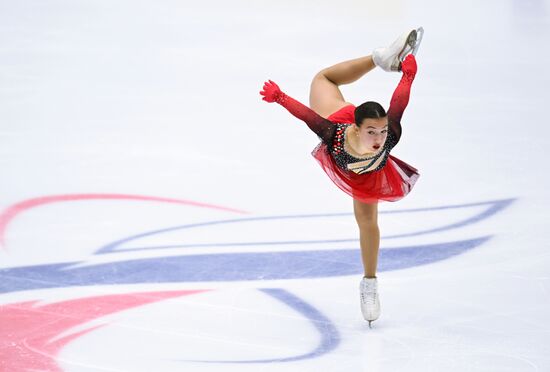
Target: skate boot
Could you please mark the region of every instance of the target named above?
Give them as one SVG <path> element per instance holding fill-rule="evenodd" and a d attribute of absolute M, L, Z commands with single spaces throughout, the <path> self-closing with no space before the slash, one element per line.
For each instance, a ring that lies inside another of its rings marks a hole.
<path fill-rule="evenodd" d="M 401 71 L 401 65 L 403 61 L 408 54 L 416 55 L 422 39 L 424 32 L 423 28 L 421 27 L 417 29 L 405 32 L 388 47 L 377 48 L 373 51 L 372 55 L 375 65 L 380 67 L 386 71 Z"/>
<path fill-rule="evenodd" d="M 371 322 L 377 319 L 380 315 L 380 304 L 377 285 L 377 278 L 366 278 L 364 277 L 360 284 L 360 299 L 361 309 L 364 319 L 369 322 L 369 327 L 371 327 Z"/>

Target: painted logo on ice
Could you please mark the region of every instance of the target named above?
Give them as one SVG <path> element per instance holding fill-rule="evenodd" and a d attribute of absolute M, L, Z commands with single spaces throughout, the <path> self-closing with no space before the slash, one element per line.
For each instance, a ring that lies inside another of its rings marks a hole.
<path fill-rule="evenodd" d="M 263 226 L 268 231 L 276 230 L 284 223 L 295 222 L 312 224 L 327 220 L 334 221 L 353 218 L 351 213 L 276 216 L 250 216 L 173 226 L 158 230 L 141 232 L 115 241 L 100 247 L 88 260 L 39 265 L 0 268 L 0 293 L 79 286 L 130 284 L 260 280 L 318 278 L 362 274 L 362 269 L 357 238 L 341 239 L 285 239 L 253 241 L 247 238 L 251 227 Z M 44 319 L 45 313 L 55 317 L 55 309 L 63 307 L 82 313 L 78 319 L 83 322 L 114 312 L 177 296 L 196 294 L 204 291 L 167 291 L 137 295 L 128 293 L 109 297 L 83 298 L 65 302 L 41 306 L 34 302 L 14 303 L 0 306 L 2 324 L 10 324 L 11 329 L 3 327 L 0 338 L 8 347 L 0 348 L 0 361 L 16 371 L 16 359 L 20 361 L 22 370 L 25 358 L 12 351 L 36 349 L 43 355 L 52 355 L 51 359 L 39 357 L 29 359 L 25 368 L 56 370 L 54 357 L 61 347 L 92 329 L 61 338 L 54 338 L 75 324 Z M 463 253 L 485 243 L 491 236 L 482 236 L 462 240 L 381 248 L 378 267 L 380 271 L 398 270 L 441 261 Z M 434 227 L 382 237 L 387 240 L 428 235 L 460 228 L 477 223 L 500 212 L 512 203 L 513 199 L 468 204 L 386 212 L 380 214 L 402 214 L 403 220 L 410 220 L 421 215 L 439 215 L 446 211 L 475 211 L 458 220 L 450 219 L 448 223 Z M 319 345 L 312 351 L 301 355 L 278 359 L 233 362 L 283 362 L 315 357 L 334 349 L 339 344 L 339 335 L 333 324 L 321 312 L 289 292 L 276 288 L 260 290 L 265 294 L 280 301 L 315 325 L 320 335 Z M 115 194 L 83 194 L 37 198 L 19 203 L 5 210 L 0 216 L 0 242 L 5 244 L 9 223 L 27 210 L 53 203 L 81 200 L 118 199 L 151 202 L 174 203 L 241 214 L 246 212 L 220 206 L 173 199 Z M 222 236 L 229 226 L 233 236 L 241 236 L 240 241 L 216 241 L 196 243 L 182 241 L 161 245 L 144 245 L 155 239 L 175 232 L 184 237 L 186 233 L 204 233 L 208 236 Z M 33 340 L 23 335 L 34 323 L 47 321 L 54 327 Z M 97 306 L 98 312 L 91 314 L 86 309 L 91 303 L 111 305 Z M 148 251 L 147 258 L 135 258 L 137 251 Z M 33 343 L 22 348 L 21 341 Z M 29 324 L 14 321 L 26 318 Z M 133 258 L 119 258 L 126 253 Z M 110 254 L 117 259 L 108 260 Z"/>

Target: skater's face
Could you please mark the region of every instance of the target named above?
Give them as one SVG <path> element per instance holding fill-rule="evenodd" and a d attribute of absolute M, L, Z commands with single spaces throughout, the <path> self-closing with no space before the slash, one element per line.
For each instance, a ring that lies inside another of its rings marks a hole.
<path fill-rule="evenodd" d="M 385 143 L 387 137 L 388 129 L 388 121 L 387 116 L 383 118 L 376 118 L 378 119 L 370 118 L 364 119 L 359 127 L 357 127 L 357 134 L 362 145 L 368 150 L 374 152 L 378 151 Z"/>

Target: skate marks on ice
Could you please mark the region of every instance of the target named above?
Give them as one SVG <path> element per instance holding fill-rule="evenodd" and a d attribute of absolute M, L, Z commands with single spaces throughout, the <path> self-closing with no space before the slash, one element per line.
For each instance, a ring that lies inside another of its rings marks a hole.
<path fill-rule="evenodd" d="M 0 336 L 5 346 L 0 349 L 0 361 L 3 370 L 18 371 L 35 370 L 62 371 L 60 364 L 91 367 L 89 362 L 67 359 L 59 356 L 61 350 L 77 339 L 105 327 L 123 328 L 127 327 L 115 320 L 103 317 L 119 313 L 122 318 L 125 311 L 162 301 L 209 292 L 208 290 L 181 290 L 176 291 L 127 293 L 79 298 L 71 300 L 49 303 L 42 303 L 38 301 L 27 301 L 0 306 L 4 326 L 0 330 Z M 286 305 L 296 315 L 282 317 L 276 314 L 270 315 L 271 321 L 291 324 L 287 329 L 296 329 L 297 323 L 305 321 L 308 325 L 300 326 L 310 333 L 317 332 L 318 336 L 309 338 L 318 340 L 316 346 L 302 354 L 271 359 L 255 360 L 170 360 L 175 363 L 193 362 L 198 363 L 283 363 L 315 358 L 334 350 L 340 344 L 340 336 L 336 327 L 324 314 L 295 295 L 283 289 L 273 288 L 263 288 L 260 292 Z M 175 329 L 171 338 L 183 344 L 196 337 L 185 333 L 185 329 Z M 276 355 L 291 352 L 293 347 L 276 347 L 272 345 L 262 345 Z M 131 331 L 141 333 L 144 338 L 148 330 L 144 328 Z M 148 356 L 152 358 L 155 353 L 154 347 Z M 106 368 L 96 364 L 97 369 Z M 289 339 L 281 344 L 291 343 Z M 203 340 L 209 336 L 202 335 Z M 224 341 L 219 339 L 214 342 Z"/>
<path fill-rule="evenodd" d="M 319 340 L 318 344 L 313 350 L 299 355 L 293 356 L 269 359 L 247 360 L 180 360 L 187 362 L 214 363 L 223 363 L 227 364 L 234 363 L 238 364 L 271 363 L 280 363 L 297 361 L 319 357 L 337 348 L 340 342 L 340 336 L 335 324 L 320 311 L 297 296 L 284 289 L 276 288 L 264 288 L 259 290 L 286 305 L 300 315 L 307 319 L 319 335 Z"/>
<path fill-rule="evenodd" d="M 58 363 L 60 351 L 71 342 L 108 324 L 94 325 L 87 324 L 99 318 L 129 309 L 176 297 L 197 294 L 205 290 L 182 290 L 178 291 L 132 293 L 79 298 L 66 301 L 42 304 L 38 301 L 29 301 L 0 305 L 0 315 L 2 322 L 0 329 L 0 339 L 3 345 L 0 349 L 0 365 L 2 371 L 11 371 L 15 372 L 33 370 L 41 370 L 53 372 L 63 371 Z M 66 363 L 80 365 L 78 362 L 65 361 Z M 90 364 L 81 364 L 89 368 Z"/>
<path fill-rule="evenodd" d="M 136 284 L 159 283 L 225 281 L 268 280 L 311 278 L 320 278 L 361 274 L 363 269 L 360 262 L 358 248 L 346 249 L 256 253 L 236 253 L 172 256 L 138 259 L 78 267 L 83 262 L 76 262 L 42 265 L 4 269 L 0 270 L 0 293 L 14 292 L 28 290 L 82 286 Z M 398 270 L 436 262 L 456 256 L 481 245 L 490 239 L 489 235 L 481 238 L 442 243 L 394 248 L 380 250 L 378 271 Z M 228 268 L 226 271 L 214 269 L 223 267 Z"/>

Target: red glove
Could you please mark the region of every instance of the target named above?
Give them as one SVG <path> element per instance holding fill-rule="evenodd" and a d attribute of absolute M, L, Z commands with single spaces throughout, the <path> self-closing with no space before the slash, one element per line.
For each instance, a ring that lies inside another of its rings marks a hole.
<path fill-rule="evenodd" d="M 403 60 L 401 68 L 404 75 L 413 76 L 417 73 L 417 65 L 416 60 L 414 55 L 410 54 Z"/>
<path fill-rule="evenodd" d="M 284 93 L 282 92 L 277 84 L 270 80 L 268 80 L 268 81 L 264 83 L 263 90 L 264 91 L 260 91 L 260 93 L 263 97 L 262 99 L 267 102 L 276 102 L 280 103 L 284 96 Z"/>

